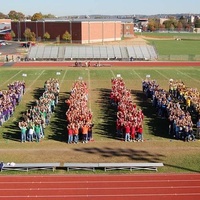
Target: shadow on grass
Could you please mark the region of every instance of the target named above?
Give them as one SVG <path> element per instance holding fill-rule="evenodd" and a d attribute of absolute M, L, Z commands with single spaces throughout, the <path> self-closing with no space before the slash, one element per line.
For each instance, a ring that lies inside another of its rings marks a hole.
<path fill-rule="evenodd" d="M 89 148 L 77 148 L 73 150 L 79 152 L 84 153 L 82 152 L 89 154 L 89 155 L 94 154 L 100 157 L 108 158 L 112 158 L 113 160 L 116 156 L 116 158 L 123 157 L 129 158 L 131 161 L 156 162 L 161 162 L 165 156 L 161 154 L 157 153 L 156 154 L 152 154 L 147 151 L 142 150 L 138 150 L 130 148 L 124 148 L 126 149 L 120 148 L 108 148 L 110 147 L 102 148 L 93 148 L 87 147 Z"/>
<path fill-rule="evenodd" d="M 67 105 L 65 102 L 65 101 L 69 96 L 70 95 L 67 91 L 66 93 L 61 93 L 59 97 L 59 102 L 55 109 L 55 113 L 52 115 L 50 125 L 49 125 L 51 129 L 51 135 L 48 135 L 48 139 L 50 139 L 62 142 L 66 142 L 67 140 L 67 126 L 66 117 Z"/>
<path fill-rule="evenodd" d="M 144 114 L 144 116 L 146 119 L 146 124 L 148 127 L 149 133 L 155 136 L 157 136 L 165 138 L 170 138 L 170 136 L 168 133 L 168 120 L 166 119 L 162 119 L 157 117 L 156 112 L 156 108 L 153 107 L 151 102 L 142 91 L 136 90 L 132 90 L 131 92 L 135 97 L 137 101 L 137 105 L 140 106 Z"/>
<path fill-rule="evenodd" d="M 35 88 L 37 89 L 33 90 L 33 96 L 35 100 L 31 101 L 30 102 L 26 104 L 26 108 L 25 110 L 20 112 L 18 117 L 17 118 L 13 120 L 13 117 L 9 120 L 5 126 L 6 130 L 7 131 L 3 133 L 3 138 L 15 141 L 21 141 L 21 132 L 18 126 L 18 123 L 23 120 L 23 114 L 25 114 L 27 110 L 28 110 L 32 107 L 36 105 L 36 100 L 40 98 L 42 95 L 44 91 L 44 89 L 42 88 Z M 20 103 L 21 105 L 21 102 Z"/>
<path fill-rule="evenodd" d="M 97 99 L 95 103 L 100 107 L 100 114 L 96 117 L 98 117 L 98 123 L 96 124 L 95 125 L 96 132 L 103 136 L 107 138 L 116 138 L 116 113 L 117 111 L 115 107 L 111 106 L 110 101 L 110 95 L 111 89 L 101 88 L 97 90 L 100 94 L 98 99 Z"/>
<path fill-rule="evenodd" d="M 182 166 L 173 165 L 169 164 L 164 164 L 164 166 L 177 169 L 182 171 L 183 170 L 187 172 L 192 172 L 199 173 L 200 171 L 199 170 L 195 170 L 190 168 L 186 168 Z"/>

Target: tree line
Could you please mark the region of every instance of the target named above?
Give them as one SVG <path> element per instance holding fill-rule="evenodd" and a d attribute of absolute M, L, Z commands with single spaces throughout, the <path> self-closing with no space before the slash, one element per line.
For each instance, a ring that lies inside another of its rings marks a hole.
<path fill-rule="evenodd" d="M 160 21 L 158 18 L 152 18 L 148 19 L 148 25 L 145 27 L 143 27 L 143 31 L 152 31 L 162 30 L 175 31 L 173 30 L 183 31 L 181 30 L 189 31 L 193 28 L 200 28 L 200 18 L 196 16 L 195 18 L 194 16 L 194 21 L 189 20 L 183 16 L 182 16 L 178 19 L 175 17 L 171 17 L 162 22 L 161 24 Z"/>
<path fill-rule="evenodd" d="M 18 12 L 14 10 L 12 10 L 7 14 L 3 14 L 5 13 L 0 12 L 0 19 L 10 19 L 15 21 L 19 21 L 28 20 L 35 21 L 46 18 L 56 18 L 56 16 L 52 14 L 43 14 L 40 12 L 33 14 L 32 16 L 30 15 L 25 16 L 22 12 Z"/>

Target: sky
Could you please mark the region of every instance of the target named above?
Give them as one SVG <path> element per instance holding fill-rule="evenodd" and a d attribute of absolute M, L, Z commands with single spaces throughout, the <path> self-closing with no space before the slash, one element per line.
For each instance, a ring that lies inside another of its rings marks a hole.
<path fill-rule="evenodd" d="M 167 14 L 178 14 L 183 13 L 200 14 L 200 0 L 10 0 L 6 1 L 0 0 L 0 11 L 4 14 L 8 14 L 12 10 L 19 12 L 21 12 L 26 15 L 31 15 L 31 16 L 35 13 L 41 12 L 43 14 L 52 14 L 56 16 L 79 15 L 91 15 L 95 14 L 106 15 L 137 15 L 139 14 L 144 15 Z"/>

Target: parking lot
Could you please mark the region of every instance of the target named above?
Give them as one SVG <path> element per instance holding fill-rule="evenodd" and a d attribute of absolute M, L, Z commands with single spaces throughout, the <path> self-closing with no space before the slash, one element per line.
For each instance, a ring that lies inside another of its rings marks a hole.
<path fill-rule="evenodd" d="M 10 41 L 9 41 L 7 45 L 1 45 L 0 48 L 0 54 L 2 55 L 17 54 L 19 53 L 18 50 L 20 47 L 20 42 Z"/>

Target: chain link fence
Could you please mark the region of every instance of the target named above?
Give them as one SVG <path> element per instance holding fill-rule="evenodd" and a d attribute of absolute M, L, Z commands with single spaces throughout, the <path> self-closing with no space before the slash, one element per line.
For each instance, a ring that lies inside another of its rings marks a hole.
<path fill-rule="evenodd" d="M 158 55 L 158 60 L 161 61 L 200 61 L 200 55 Z"/>

